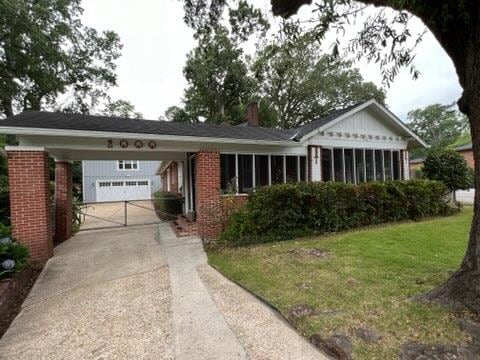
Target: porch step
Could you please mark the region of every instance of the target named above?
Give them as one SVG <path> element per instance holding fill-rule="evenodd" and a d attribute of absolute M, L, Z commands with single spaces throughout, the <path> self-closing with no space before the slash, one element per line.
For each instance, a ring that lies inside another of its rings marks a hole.
<path fill-rule="evenodd" d="M 177 237 L 184 237 L 193 235 L 197 234 L 197 223 L 193 222 L 188 219 L 183 215 L 178 215 L 176 220 L 171 223 L 172 230 L 173 230 Z"/>

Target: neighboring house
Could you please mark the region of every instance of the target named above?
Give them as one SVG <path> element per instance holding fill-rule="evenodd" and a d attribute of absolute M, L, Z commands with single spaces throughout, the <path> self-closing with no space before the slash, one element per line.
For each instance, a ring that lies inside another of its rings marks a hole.
<path fill-rule="evenodd" d="M 414 179 L 415 178 L 421 177 L 422 173 L 423 166 L 425 159 L 424 157 L 420 158 L 411 159 L 409 163 L 410 173 L 410 178 Z"/>
<path fill-rule="evenodd" d="M 470 144 L 466 144 L 455 148 L 455 150 L 461 154 L 464 158 L 467 163 L 468 166 L 473 169 L 475 164 L 474 159 L 472 145 L 470 142 Z"/>
<path fill-rule="evenodd" d="M 157 173 L 160 163 L 159 161 L 117 160 L 119 161 L 103 160 L 88 160 L 82 162 L 83 192 L 83 202 L 101 202 L 123 200 L 130 200 L 151 199 L 154 192 L 160 189 L 161 185 L 161 181 Z"/>
<path fill-rule="evenodd" d="M 473 169 L 475 164 L 474 159 L 472 145 L 471 143 L 462 145 L 453 149 L 456 151 L 464 158 L 468 166 Z M 410 173 L 412 178 L 417 177 L 421 172 L 424 164 L 425 158 L 421 158 L 411 159 L 409 164 L 410 166 Z"/>

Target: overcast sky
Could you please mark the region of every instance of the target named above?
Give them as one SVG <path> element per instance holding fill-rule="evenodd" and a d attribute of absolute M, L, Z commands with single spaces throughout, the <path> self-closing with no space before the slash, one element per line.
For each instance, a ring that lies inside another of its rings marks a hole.
<path fill-rule="evenodd" d="M 177 0 L 83 0 L 84 13 L 83 20 L 85 24 L 100 30 L 113 30 L 118 33 L 124 46 L 122 50 L 122 57 L 117 61 L 118 87 L 112 89 L 111 94 L 114 99 L 123 99 L 131 101 L 146 119 L 157 119 L 170 105 L 180 105 L 186 83 L 182 73 L 187 54 L 195 45 L 191 30 L 184 24 L 182 3 Z M 391 110 L 404 120 L 408 111 L 434 103 L 448 103 L 456 101 L 460 95 L 461 91 L 452 62 L 431 34 L 427 34 L 418 48 L 415 63 L 422 76 L 415 82 L 405 69 L 387 91 L 387 103 Z M 381 78 L 378 66 L 373 64 L 357 63 L 365 79 L 381 86 Z M 300 16 L 308 17 L 311 12 L 311 7 L 302 7 Z M 269 0 L 261 0 L 262 10 L 269 10 Z M 424 27 L 418 22 L 413 25 L 418 30 Z M 274 26 L 280 21 L 274 18 Z"/>

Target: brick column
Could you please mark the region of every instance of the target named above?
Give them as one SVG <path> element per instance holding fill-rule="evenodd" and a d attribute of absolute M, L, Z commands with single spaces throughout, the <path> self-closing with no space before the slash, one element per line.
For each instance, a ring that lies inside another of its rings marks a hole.
<path fill-rule="evenodd" d="M 30 259 L 34 261 L 45 261 L 53 255 L 53 250 L 51 208 L 49 189 L 48 153 L 44 151 L 34 150 L 7 150 L 11 215 L 12 233 L 13 237 L 21 243 L 27 246 L 30 252 Z"/>
<path fill-rule="evenodd" d="M 71 237 L 72 231 L 72 167 L 71 162 L 65 161 L 56 161 L 55 166 L 55 242 L 59 243 L 64 241 Z"/>
<path fill-rule="evenodd" d="M 195 170 L 196 212 L 196 217 L 198 232 L 199 236 L 206 239 L 213 239 L 217 237 L 221 231 L 220 214 L 220 155 L 218 151 L 199 151 L 195 157 Z"/>

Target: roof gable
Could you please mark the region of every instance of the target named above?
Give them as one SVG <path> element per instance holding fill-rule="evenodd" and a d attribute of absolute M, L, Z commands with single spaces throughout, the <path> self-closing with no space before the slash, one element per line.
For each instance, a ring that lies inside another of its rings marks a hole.
<path fill-rule="evenodd" d="M 374 135 L 391 135 L 404 137 L 422 147 L 427 147 L 427 144 L 421 139 L 390 111 L 373 99 L 365 102 L 334 113 L 324 118 L 315 121 L 302 127 L 295 137 L 298 141 L 304 141 L 321 132 L 326 131 L 343 131 L 368 133 Z"/>

